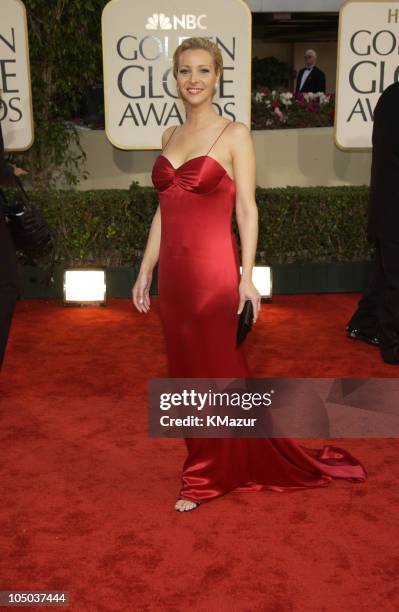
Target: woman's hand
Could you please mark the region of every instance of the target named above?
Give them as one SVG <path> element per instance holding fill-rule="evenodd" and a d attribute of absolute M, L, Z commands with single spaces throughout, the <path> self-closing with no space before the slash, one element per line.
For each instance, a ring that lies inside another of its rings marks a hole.
<path fill-rule="evenodd" d="M 13 167 L 14 169 L 14 175 L 18 177 L 21 176 L 28 174 L 29 173 L 25 170 L 14 165 Z"/>
<path fill-rule="evenodd" d="M 132 290 L 132 300 L 135 307 L 141 312 L 147 312 L 150 307 L 150 303 L 149 292 L 152 280 L 152 272 L 148 272 L 140 271 Z"/>
<path fill-rule="evenodd" d="M 239 294 L 240 298 L 238 310 L 238 314 L 240 314 L 244 306 L 246 300 L 252 300 L 253 312 L 254 316 L 253 321 L 255 323 L 257 319 L 261 304 L 261 296 L 251 280 L 246 280 L 242 279 L 239 286 Z"/>

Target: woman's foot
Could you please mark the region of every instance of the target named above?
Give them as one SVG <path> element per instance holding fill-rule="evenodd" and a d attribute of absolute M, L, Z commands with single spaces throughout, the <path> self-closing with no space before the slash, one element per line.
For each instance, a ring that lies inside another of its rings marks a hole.
<path fill-rule="evenodd" d="M 178 499 L 175 505 L 175 510 L 181 512 L 185 512 L 193 510 L 199 506 L 199 504 L 188 500 L 182 499 Z"/>

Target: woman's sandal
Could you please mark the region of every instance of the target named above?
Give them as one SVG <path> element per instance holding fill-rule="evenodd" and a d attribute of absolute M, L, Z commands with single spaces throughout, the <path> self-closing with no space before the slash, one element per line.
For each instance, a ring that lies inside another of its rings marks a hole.
<path fill-rule="evenodd" d="M 181 500 L 184 501 L 190 501 L 190 502 L 195 504 L 192 508 L 181 510 L 175 508 L 176 511 L 181 513 L 185 512 L 189 512 L 198 508 L 200 504 L 192 501 L 190 500 Z M 177 501 L 180 501 L 181 497 L 180 499 Z"/>

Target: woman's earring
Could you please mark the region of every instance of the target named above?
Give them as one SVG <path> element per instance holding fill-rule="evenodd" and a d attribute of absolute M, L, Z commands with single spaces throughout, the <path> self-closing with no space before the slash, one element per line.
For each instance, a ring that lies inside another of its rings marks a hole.
<path fill-rule="evenodd" d="M 218 82 L 216 82 L 215 85 L 214 91 L 216 92 L 218 87 Z"/>

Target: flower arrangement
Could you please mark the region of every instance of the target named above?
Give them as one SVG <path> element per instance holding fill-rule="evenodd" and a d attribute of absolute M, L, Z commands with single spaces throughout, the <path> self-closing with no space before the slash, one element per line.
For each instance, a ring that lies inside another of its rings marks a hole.
<path fill-rule="evenodd" d="M 335 98 L 334 94 L 326 94 L 322 92 L 314 93 L 295 93 L 283 91 L 263 89 L 255 93 L 252 97 L 252 129 L 273 129 L 315 127 L 323 127 L 332 126 L 334 122 L 334 116 Z"/>

